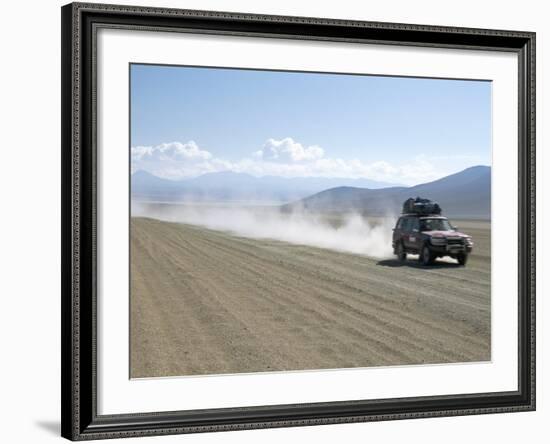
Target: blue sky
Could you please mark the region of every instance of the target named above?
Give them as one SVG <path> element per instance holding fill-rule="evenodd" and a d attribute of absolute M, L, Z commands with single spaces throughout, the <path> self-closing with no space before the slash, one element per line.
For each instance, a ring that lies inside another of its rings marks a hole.
<path fill-rule="evenodd" d="M 131 67 L 131 126 L 132 170 L 144 169 L 160 176 L 177 179 L 215 171 L 232 170 L 256 175 L 362 177 L 410 185 L 435 179 L 474 165 L 491 165 L 491 82 L 470 81 L 229 69 L 135 65 Z"/>

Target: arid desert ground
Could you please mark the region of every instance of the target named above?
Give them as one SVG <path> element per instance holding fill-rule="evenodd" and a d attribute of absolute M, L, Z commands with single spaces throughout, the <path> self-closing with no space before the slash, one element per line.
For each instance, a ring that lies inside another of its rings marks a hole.
<path fill-rule="evenodd" d="M 144 217 L 132 217 L 131 222 L 131 263 L 130 330 L 131 378 L 256 372 L 481 361 L 490 360 L 490 222 L 454 221 L 461 229 L 474 237 L 475 249 L 466 267 L 460 267 L 451 260 L 425 268 L 412 258 L 402 265 L 392 258 L 384 259 L 267 239 L 254 239 L 194 225 L 162 221 Z"/>

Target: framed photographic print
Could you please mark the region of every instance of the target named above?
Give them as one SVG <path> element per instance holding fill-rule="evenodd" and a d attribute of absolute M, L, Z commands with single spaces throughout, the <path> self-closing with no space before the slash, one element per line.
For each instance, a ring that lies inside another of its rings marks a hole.
<path fill-rule="evenodd" d="M 535 34 L 523 32 L 75 3 L 62 7 L 62 436 L 76 440 L 534 410 L 535 402 Z"/>

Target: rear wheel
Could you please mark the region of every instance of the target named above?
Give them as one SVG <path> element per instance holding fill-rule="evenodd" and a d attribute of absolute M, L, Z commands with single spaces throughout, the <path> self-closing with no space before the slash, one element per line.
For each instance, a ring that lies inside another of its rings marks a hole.
<path fill-rule="evenodd" d="M 404 262 L 405 261 L 407 256 L 402 243 L 401 241 L 397 246 L 396 248 L 396 252 L 397 258 L 400 262 Z"/>
<path fill-rule="evenodd" d="M 464 266 L 467 262 L 468 256 L 466 253 L 462 253 L 457 256 L 457 259 L 460 265 Z"/>
<path fill-rule="evenodd" d="M 427 245 L 424 245 L 421 251 L 421 253 L 419 258 L 423 265 L 429 265 L 433 264 L 435 258 L 431 251 L 430 250 Z"/>

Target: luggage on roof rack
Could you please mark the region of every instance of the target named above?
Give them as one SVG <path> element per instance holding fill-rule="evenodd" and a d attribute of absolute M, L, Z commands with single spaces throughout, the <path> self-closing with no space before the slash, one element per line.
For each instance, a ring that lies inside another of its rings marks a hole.
<path fill-rule="evenodd" d="M 402 212 L 410 214 L 418 214 L 423 215 L 434 214 L 441 215 L 441 209 L 438 203 L 428 199 L 417 197 L 407 199 L 404 203 Z"/>

